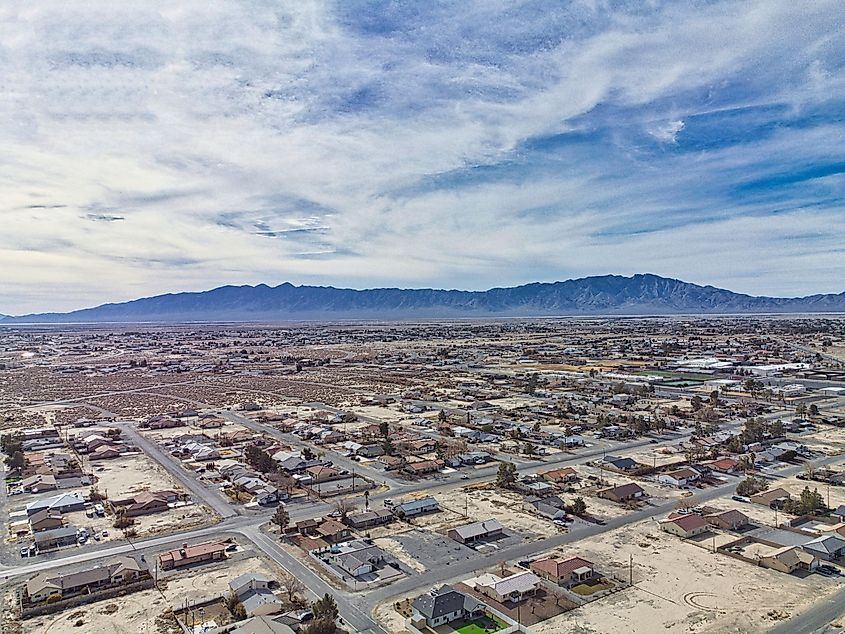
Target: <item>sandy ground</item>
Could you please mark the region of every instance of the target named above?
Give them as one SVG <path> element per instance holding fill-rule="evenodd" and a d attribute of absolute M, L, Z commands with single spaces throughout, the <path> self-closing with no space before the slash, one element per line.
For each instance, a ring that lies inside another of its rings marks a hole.
<path fill-rule="evenodd" d="M 145 429 L 139 428 L 138 431 L 150 439 L 156 442 L 168 441 L 180 436 L 188 434 L 204 434 L 211 439 L 215 439 L 219 433 L 231 433 L 241 431 L 248 431 L 253 432 L 244 426 L 237 423 L 226 421 L 221 427 L 206 429 L 192 425 L 185 425 L 177 427 L 164 429 Z"/>
<path fill-rule="evenodd" d="M 413 570 L 421 573 L 426 571 L 426 567 L 420 563 L 404 550 L 404 548 L 397 540 L 387 537 L 373 539 L 374 543 L 394 556 L 398 560 Z"/>
<path fill-rule="evenodd" d="M 822 597 L 838 589 L 840 581 L 815 575 L 802 579 L 751 565 L 708 550 L 661 531 L 654 520 L 645 521 L 564 547 L 553 553 L 560 556 L 582 556 L 594 562 L 601 571 L 625 578 L 628 574 L 629 557 L 633 555 L 633 575 L 635 586 L 591 603 L 581 608 L 534 626 L 536 634 L 596 633 L 611 634 L 651 633 L 656 631 L 721 633 L 725 632 L 764 633 L 776 620 L 798 612 Z"/>
<path fill-rule="evenodd" d="M 228 582 L 244 572 L 255 572 L 265 574 L 273 578 L 277 573 L 259 557 L 252 558 L 197 569 L 168 579 L 161 592 L 153 589 L 91 604 L 59 613 L 25 621 L 23 627 L 24 634 L 152 634 L 156 631 L 155 618 L 170 607 L 177 608 L 187 600 L 199 600 L 225 594 L 228 590 Z M 78 618 L 85 623 L 80 627 L 73 627 Z"/>
<path fill-rule="evenodd" d="M 823 427 L 813 434 L 801 437 L 799 441 L 806 445 L 809 449 L 821 452 L 827 455 L 837 455 L 845 453 L 845 429 Z"/>
<path fill-rule="evenodd" d="M 544 537 L 559 534 L 560 530 L 554 523 L 522 509 L 523 497 L 517 493 L 498 490 L 491 486 L 483 488 L 475 488 L 467 487 L 438 494 L 437 498 L 442 512 L 413 518 L 414 525 L 436 531 L 441 531 L 471 522 L 494 518 L 498 519 L 508 532 L 516 532 L 524 536 L 540 536 Z"/>
<path fill-rule="evenodd" d="M 144 491 L 169 490 L 180 490 L 174 480 L 157 464 L 143 454 L 137 454 L 129 456 L 107 460 L 95 461 L 91 463 L 94 473 L 98 479 L 97 486 L 101 492 L 107 492 L 110 499 L 118 499 L 125 498 Z"/>

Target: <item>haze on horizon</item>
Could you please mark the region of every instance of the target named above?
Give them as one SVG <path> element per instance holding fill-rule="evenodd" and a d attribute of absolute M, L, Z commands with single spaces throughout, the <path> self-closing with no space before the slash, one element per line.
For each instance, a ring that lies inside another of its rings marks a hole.
<path fill-rule="evenodd" d="M 202 290 L 226 284 L 315 284 L 363 288 L 385 286 L 478 289 L 594 275 L 648 272 L 756 295 L 792 296 L 845 291 L 845 73 L 845 4 L 831 0 L 797 4 L 783 0 L 679 2 L 573 2 L 554 8 L 547 2 L 288 2 L 252 1 L 112 3 L 9 0 L 0 7 L 0 175 L 0 314 L 67 310 L 166 292 Z"/>

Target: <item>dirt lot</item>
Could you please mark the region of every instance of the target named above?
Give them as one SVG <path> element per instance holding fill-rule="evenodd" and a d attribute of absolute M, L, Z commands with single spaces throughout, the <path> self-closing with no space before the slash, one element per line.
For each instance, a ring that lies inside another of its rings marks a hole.
<path fill-rule="evenodd" d="M 801 437 L 800 441 L 812 450 L 821 452 L 827 455 L 838 455 L 845 452 L 845 429 L 822 427 L 814 433 Z"/>
<path fill-rule="evenodd" d="M 498 490 L 491 485 L 482 487 L 466 487 L 438 494 L 437 498 L 442 512 L 414 518 L 414 524 L 435 531 L 442 531 L 471 522 L 494 518 L 498 519 L 507 531 L 518 533 L 524 537 L 539 536 L 545 537 L 559 534 L 560 529 L 550 521 L 522 509 L 524 497 L 517 493 Z"/>
<path fill-rule="evenodd" d="M 162 592 L 152 589 L 111 600 L 106 600 L 59 613 L 24 621 L 23 628 L 24 634 L 63 634 L 67 633 L 92 634 L 130 634 L 162 632 L 156 628 L 156 618 L 169 608 L 178 608 L 187 600 L 199 600 L 225 594 L 228 590 L 228 582 L 241 574 L 248 572 L 263 573 L 273 578 L 278 575 L 262 558 L 253 557 L 220 565 L 202 567 L 168 579 L 162 586 Z M 83 626 L 73 627 L 76 620 L 82 620 Z M 174 628 L 168 631 L 179 632 L 178 626 Z"/>
<path fill-rule="evenodd" d="M 98 479 L 97 486 L 101 492 L 107 492 L 110 499 L 118 499 L 130 497 L 131 495 L 145 491 L 168 490 L 180 490 L 174 480 L 157 464 L 142 454 L 137 454 L 114 459 L 95 461 L 91 462 L 94 473 Z"/>
<path fill-rule="evenodd" d="M 553 554 L 566 557 L 578 555 L 593 561 L 602 572 L 625 577 L 628 573 L 629 556 L 633 556 L 634 587 L 598 600 L 584 607 L 534 626 L 536 634 L 596 633 L 607 634 L 651 633 L 657 630 L 675 632 L 763 632 L 774 625 L 775 620 L 798 612 L 839 587 L 836 580 L 815 575 L 802 579 L 753 566 L 684 541 L 660 530 L 654 520 L 645 521 L 559 549 Z"/>

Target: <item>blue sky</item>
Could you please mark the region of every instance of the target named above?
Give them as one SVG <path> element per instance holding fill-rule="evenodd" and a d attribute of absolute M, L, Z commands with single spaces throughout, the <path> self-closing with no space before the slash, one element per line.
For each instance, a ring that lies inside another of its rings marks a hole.
<path fill-rule="evenodd" d="M 757 294 L 792 295 L 845 291 L 845 3 L 831 1 L 583 2 L 371 2 L 196 1 L 125 3 L 9 0 L 0 7 L 0 313 L 62 310 L 166 292 L 244 283 L 481 288 L 600 274 L 650 272 Z"/>

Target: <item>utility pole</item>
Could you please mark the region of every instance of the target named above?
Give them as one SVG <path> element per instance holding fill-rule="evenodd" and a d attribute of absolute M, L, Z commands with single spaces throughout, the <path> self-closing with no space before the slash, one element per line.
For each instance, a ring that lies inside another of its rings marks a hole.
<path fill-rule="evenodd" d="M 633 585 L 633 554 L 629 555 L 629 585 Z"/>

